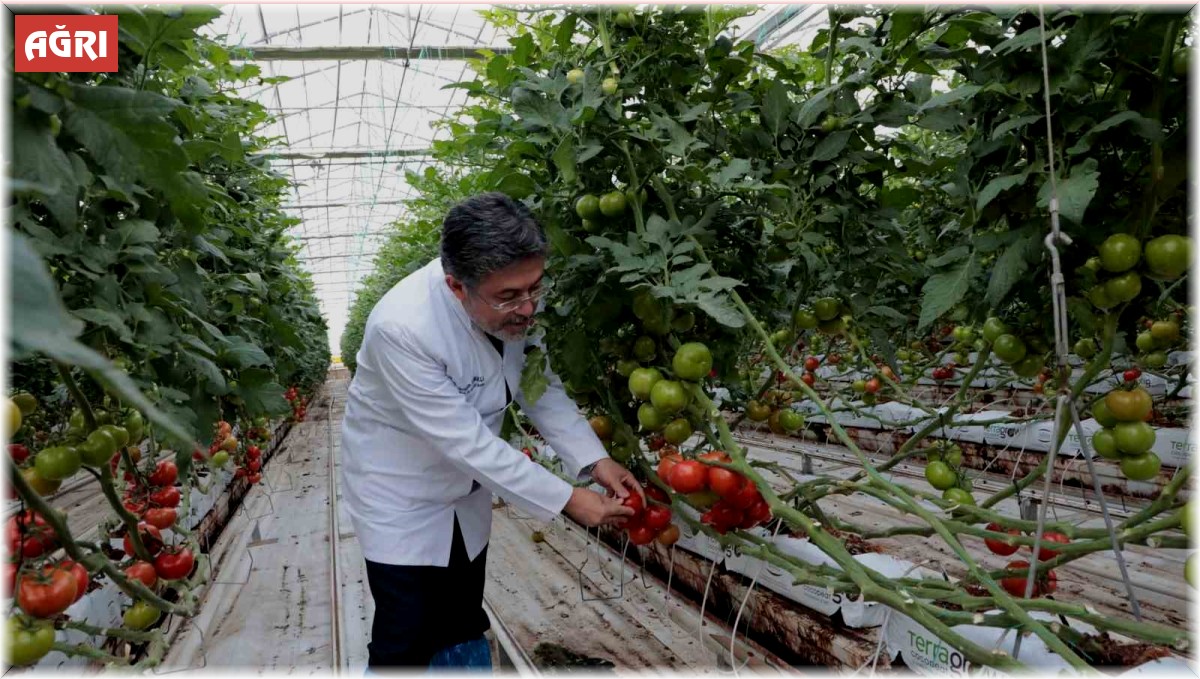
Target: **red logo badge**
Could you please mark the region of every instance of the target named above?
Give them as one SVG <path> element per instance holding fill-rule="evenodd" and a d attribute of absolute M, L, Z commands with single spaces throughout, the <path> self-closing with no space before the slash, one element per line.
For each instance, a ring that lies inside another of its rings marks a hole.
<path fill-rule="evenodd" d="M 21 15 L 15 17 L 14 47 L 16 72 L 116 72 L 118 68 L 118 15 Z"/>

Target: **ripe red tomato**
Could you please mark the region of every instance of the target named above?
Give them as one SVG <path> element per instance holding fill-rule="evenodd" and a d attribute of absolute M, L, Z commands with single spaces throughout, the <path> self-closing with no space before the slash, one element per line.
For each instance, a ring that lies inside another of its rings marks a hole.
<path fill-rule="evenodd" d="M 631 521 L 639 521 L 645 508 L 641 495 L 634 493 L 630 493 L 622 502 L 623 505 L 633 510 L 634 512 L 633 516 L 628 518 Z"/>
<path fill-rule="evenodd" d="M 677 492 L 686 494 L 704 490 L 707 480 L 708 467 L 702 463 L 694 460 L 683 460 L 674 465 L 670 472 L 669 484 Z"/>
<path fill-rule="evenodd" d="M 751 526 L 742 526 L 748 528 L 767 522 L 771 519 L 771 511 L 769 506 L 765 500 L 759 499 L 745 511 L 745 516 L 747 521 L 751 522 Z"/>
<path fill-rule="evenodd" d="M 155 491 L 149 495 L 149 500 L 152 505 L 162 507 L 177 507 L 181 499 L 181 494 L 179 489 L 173 486 L 169 486 Z"/>
<path fill-rule="evenodd" d="M 261 473 L 252 473 L 247 476 L 248 483 L 252 484 L 258 484 L 261 480 Z"/>
<path fill-rule="evenodd" d="M 747 481 L 736 494 L 730 497 L 726 498 L 726 502 L 733 507 L 742 510 L 748 509 L 758 502 L 762 500 L 761 495 L 755 485 Z"/>
<path fill-rule="evenodd" d="M 643 517 L 643 522 L 647 527 L 652 529 L 656 533 L 664 529 L 671 524 L 672 513 L 669 508 L 657 505 L 653 505 L 646 508 Z"/>
<path fill-rule="evenodd" d="M 32 510 L 27 510 L 14 515 L 7 521 L 5 534 L 10 555 L 15 555 L 19 550 L 25 558 L 34 558 L 54 549 L 57 543 L 56 535 L 52 527 L 47 523 L 43 517 Z"/>
<path fill-rule="evenodd" d="M 644 545 L 654 540 L 659 532 L 645 525 L 639 524 L 629 530 L 629 538 L 631 543 L 635 545 Z"/>
<path fill-rule="evenodd" d="M 247 448 L 246 453 L 247 458 L 251 460 L 255 460 L 261 458 L 261 450 L 258 446 L 252 445 Z"/>
<path fill-rule="evenodd" d="M 682 456 L 677 453 L 671 453 L 661 457 L 656 471 L 660 479 L 665 482 L 669 483 L 670 472 L 675 465 L 683 460 Z"/>
<path fill-rule="evenodd" d="M 731 457 L 723 451 L 717 450 L 713 450 L 697 456 L 701 460 L 716 461 L 726 463 L 731 463 L 732 461 Z"/>
<path fill-rule="evenodd" d="M 174 508 L 151 508 L 146 510 L 142 517 L 144 522 L 161 530 L 167 529 L 176 523 L 177 513 Z"/>
<path fill-rule="evenodd" d="M 837 365 L 841 363 L 842 357 L 837 353 L 832 353 L 826 358 L 827 362 L 831 365 Z"/>
<path fill-rule="evenodd" d="M 75 579 L 77 584 L 75 597 L 72 603 L 81 599 L 87 591 L 90 582 L 89 575 L 85 567 L 78 563 L 68 559 L 60 562 L 60 567 L 70 570 Z"/>
<path fill-rule="evenodd" d="M 1054 572 L 1039 571 L 1034 587 L 1032 595 L 1035 598 L 1054 592 L 1056 588 L 1056 576 Z M 1024 598 L 1027 574 L 1022 576 L 1001 578 L 999 583 L 1010 595 L 1020 598 Z M 1006 565 L 1006 569 L 1028 571 L 1029 563 L 1023 560 L 1015 560 Z"/>
<path fill-rule="evenodd" d="M 998 555 L 1003 556 L 1007 556 L 1013 554 L 1019 549 L 1019 545 L 1011 545 L 998 538 L 990 538 L 985 538 L 985 543 L 989 550 Z M 1005 532 L 1011 535 L 1020 535 L 1019 531 L 1015 529 L 1004 530 L 999 524 L 992 523 L 987 526 L 987 531 L 1000 532 Z"/>
<path fill-rule="evenodd" d="M 704 516 L 709 516 L 707 523 L 713 526 L 714 529 L 723 534 L 730 529 L 738 526 L 743 520 L 743 512 L 740 510 L 724 502 L 720 502 L 715 505 L 702 517 L 702 521 L 704 521 Z"/>
<path fill-rule="evenodd" d="M 1142 373 L 1137 367 L 1126 370 L 1123 374 L 1123 377 L 1126 382 L 1133 382 L 1137 381 L 1140 377 Z"/>
<path fill-rule="evenodd" d="M 657 486 L 653 485 L 648 485 L 643 488 L 647 498 L 666 504 L 670 504 L 670 499 L 666 492 Z"/>
<path fill-rule="evenodd" d="M 159 529 L 141 521 L 138 525 L 138 531 L 144 546 L 146 547 L 148 553 L 153 556 L 161 551 L 163 547 L 163 542 Z M 127 555 L 134 555 L 135 553 L 132 541 L 129 535 L 125 535 L 123 542 L 124 550 Z"/>
<path fill-rule="evenodd" d="M 1049 548 L 1052 543 L 1065 544 L 1070 544 L 1069 538 L 1062 533 L 1054 532 L 1045 532 L 1043 536 L 1042 544 L 1039 550 L 1039 561 L 1047 561 L 1057 556 L 1060 553 Z"/>
<path fill-rule="evenodd" d="M 127 496 L 122 503 L 125 509 L 136 516 L 139 516 L 143 514 L 147 508 L 147 503 L 145 499 L 136 499 Z"/>
<path fill-rule="evenodd" d="M 814 372 L 818 368 L 820 364 L 820 360 L 815 357 L 811 356 L 805 359 L 804 364 L 805 370 L 810 372 Z"/>
<path fill-rule="evenodd" d="M 17 585 L 17 602 L 21 609 L 31 616 L 39 618 L 50 618 L 66 610 L 76 599 L 78 582 L 71 569 L 58 564 L 45 565 L 39 574 L 27 572 L 20 575 Z"/>
<path fill-rule="evenodd" d="M 9 444 L 8 449 L 10 456 L 14 462 L 14 463 L 19 465 L 23 463 L 28 459 L 29 451 L 25 445 L 21 444 Z"/>
<path fill-rule="evenodd" d="M 872 378 L 866 382 L 866 392 L 873 394 L 878 393 L 882 387 L 880 380 L 876 378 Z"/>
<path fill-rule="evenodd" d="M 124 570 L 125 575 L 132 580 L 140 580 L 147 588 L 153 588 L 156 583 L 158 578 L 154 568 L 149 562 L 143 561 L 136 561 Z"/>
<path fill-rule="evenodd" d="M 178 469 L 174 462 L 167 460 L 163 460 L 158 463 L 154 472 L 148 478 L 149 483 L 153 485 L 163 487 L 172 485 L 176 482 L 178 475 Z"/>
<path fill-rule="evenodd" d="M 805 372 L 801 378 L 804 383 L 811 388 L 815 385 L 815 377 L 814 373 L 810 372 Z"/>
<path fill-rule="evenodd" d="M 709 467 L 707 483 L 709 488 L 719 496 L 723 498 L 727 498 L 739 492 L 745 482 L 744 476 L 736 472 L 719 467 Z"/>
<path fill-rule="evenodd" d="M 257 459 L 249 460 L 246 467 L 250 473 L 258 473 L 261 469 L 261 461 Z M 532 454 L 529 449 L 525 449 L 526 456 L 532 459 Z"/>
<path fill-rule="evenodd" d="M 154 569 L 158 577 L 164 580 L 178 580 L 186 577 L 190 574 L 194 564 L 194 556 L 189 548 L 184 547 L 179 549 L 166 551 L 158 555 L 154 561 Z"/>

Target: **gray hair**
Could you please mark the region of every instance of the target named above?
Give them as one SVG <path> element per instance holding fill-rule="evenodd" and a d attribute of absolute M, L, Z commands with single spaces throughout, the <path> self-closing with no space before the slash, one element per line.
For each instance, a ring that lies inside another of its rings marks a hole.
<path fill-rule="evenodd" d="M 444 220 L 441 234 L 440 255 L 444 271 L 473 289 L 487 275 L 530 257 L 547 255 L 547 239 L 541 226 L 526 206 L 499 192 L 490 192 L 468 198 L 451 208 Z"/>

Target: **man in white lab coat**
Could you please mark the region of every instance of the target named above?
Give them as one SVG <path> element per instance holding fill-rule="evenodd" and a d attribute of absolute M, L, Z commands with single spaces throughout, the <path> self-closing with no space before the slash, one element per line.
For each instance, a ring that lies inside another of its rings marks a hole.
<path fill-rule="evenodd" d="M 375 611 L 367 669 L 421 666 L 490 667 L 490 655 L 482 634 L 489 626 L 482 604 L 486 550 L 490 533 L 493 492 L 544 522 L 563 512 L 586 526 L 617 523 L 633 513 L 620 500 L 641 487 L 630 472 L 612 460 L 555 375 L 547 370 L 550 387 L 533 403 L 519 389 L 526 351 L 534 345 L 526 337 L 541 298 L 547 242 L 543 231 L 526 207 L 501 194 L 489 192 L 452 207 L 443 224 L 440 257 L 401 281 L 380 300 L 368 318 L 345 411 L 341 462 L 344 499 L 364 555 Z M 589 477 L 610 491 L 609 496 L 569 484 L 498 437 L 507 407 L 514 399 L 561 458 L 568 474 L 583 481 Z"/>

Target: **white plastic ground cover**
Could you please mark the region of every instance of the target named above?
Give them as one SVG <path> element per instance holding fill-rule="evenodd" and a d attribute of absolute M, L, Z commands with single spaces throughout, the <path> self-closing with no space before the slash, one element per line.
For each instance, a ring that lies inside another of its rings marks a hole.
<path fill-rule="evenodd" d="M 884 642 L 892 661 L 901 655 L 905 665 L 918 674 L 929 676 L 962 676 L 982 674 L 986 676 L 1016 676 L 997 670 L 971 665 L 961 652 L 905 614 L 892 610 L 883 628 Z M 1041 674 L 1052 673 L 1057 676 L 1073 676 L 1078 674 L 1065 660 L 1051 650 L 1036 636 L 1030 634 L 1025 636 L 1020 649 L 1019 661 Z M 984 648 L 1001 650 L 1011 655 L 1017 635 L 1012 631 L 1000 628 L 971 625 L 958 625 L 951 628 L 957 633 Z M 1052 623 L 1058 620 L 1054 615 L 1033 610 L 1030 617 Z M 1081 632 L 1096 632 L 1094 628 L 1082 622 L 1071 620 L 1072 627 Z"/>
<path fill-rule="evenodd" d="M 875 417 L 892 422 L 909 422 L 927 417 L 925 411 L 897 402 L 890 402 L 869 406 L 861 401 L 846 402 L 836 397 L 826 403 L 833 411 L 853 405 L 860 413 L 876 415 Z M 835 419 L 840 426 L 867 429 L 887 429 L 879 420 L 847 410 L 834 413 Z M 828 419 L 812 401 L 793 402 L 792 408 L 806 415 L 807 422 L 827 423 Z M 895 428 L 898 431 L 913 431 L 913 424 Z"/>
<path fill-rule="evenodd" d="M 65 614 L 73 620 L 100 627 L 119 627 L 123 625 L 123 611 L 128 602 L 128 596 L 106 579 L 104 586 L 88 593 L 66 610 Z M 230 469 L 219 469 L 211 477 L 210 493 L 206 495 L 192 487 L 189 511 L 186 517 L 182 516 L 178 520 L 190 529 L 194 529 L 216 502 L 219 490 L 227 487 L 234 477 Z M 81 656 L 70 656 L 58 651 L 52 651 L 35 664 L 38 669 L 84 667 L 91 661 Z M 59 630 L 57 641 L 72 645 L 92 643 L 92 637 L 78 630 Z M 110 540 L 110 546 L 123 550 L 123 538 Z"/>
<path fill-rule="evenodd" d="M 673 517 L 673 521 L 680 529 L 680 537 L 676 543 L 678 547 L 718 564 L 724 561 L 725 553 L 720 543 L 699 530 L 694 531 L 685 522 Z M 700 513 L 690 506 L 678 505 L 676 511 L 686 514 L 695 521 L 699 521 Z"/>
<path fill-rule="evenodd" d="M 879 626 L 884 622 L 888 608 L 882 604 L 852 599 L 843 594 L 810 584 L 795 584 L 791 574 L 754 556 L 744 555 L 733 550 L 725 554 L 725 568 L 757 580 L 759 585 L 819 613 L 830 616 L 840 611 L 844 624 L 851 628 L 865 628 Z M 808 540 L 786 536 L 772 536 L 762 528 L 751 531 L 770 541 L 781 551 L 806 563 L 840 569 L 836 562 Z M 873 553 L 865 553 L 853 557 L 857 562 L 890 578 L 913 577 L 937 577 L 933 572 L 888 555 Z"/>
<path fill-rule="evenodd" d="M 1146 662 L 1116 676 L 1121 677 L 1153 677 L 1157 678 L 1166 677 L 1174 677 L 1197 676 L 1197 671 L 1195 667 L 1182 658 L 1174 656 L 1165 657 Z"/>

